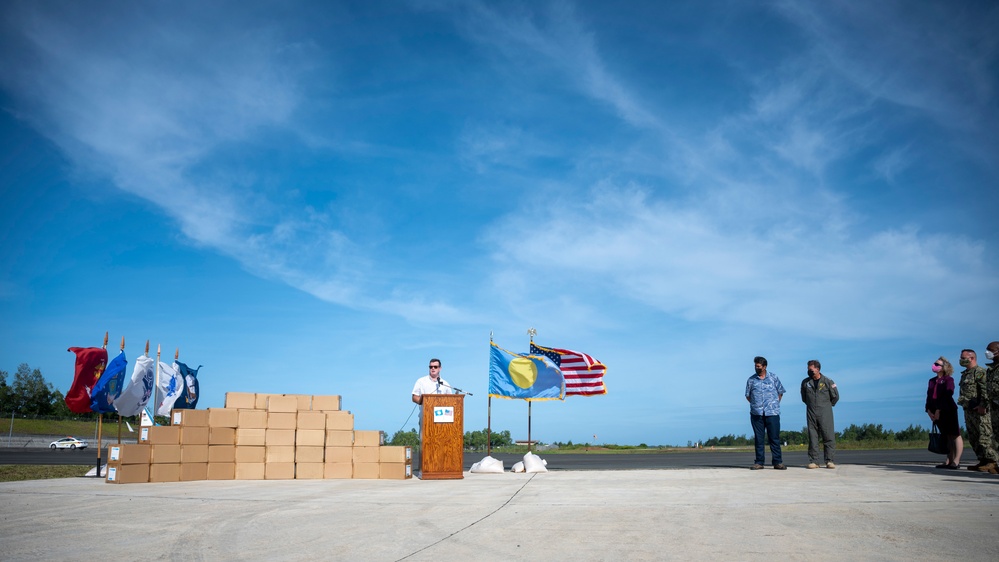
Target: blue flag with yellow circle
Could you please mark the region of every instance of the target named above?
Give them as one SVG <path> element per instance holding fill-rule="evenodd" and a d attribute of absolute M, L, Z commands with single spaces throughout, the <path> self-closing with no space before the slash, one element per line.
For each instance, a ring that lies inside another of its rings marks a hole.
<path fill-rule="evenodd" d="M 564 400 L 565 390 L 564 381 L 561 371 L 548 359 L 539 355 L 520 355 L 503 349 L 491 342 L 491 349 L 489 379 L 489 396 L 502 398 L 531 400 Z"/>

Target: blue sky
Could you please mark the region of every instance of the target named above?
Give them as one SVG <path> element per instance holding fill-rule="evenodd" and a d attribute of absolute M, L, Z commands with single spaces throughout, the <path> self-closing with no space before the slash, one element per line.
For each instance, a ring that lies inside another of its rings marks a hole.
<path fill-rule="evenodd" d="M 531 437 L 545 441 L 676 444 L 728 433 L 751 433 L 743 392 L 755 355 L 764 355 L 788 389 L 781 423 L 791 430 L 806 424 L 796 389 L 813 357 L 842 389 L 836 424 L 879 423 L 892 430 L 926 422 L 922 403 L 932 360 L 999 339 L 992 317 L 998 290 L 996 216 L 999 179 L 999 9 L 989 2 L 636 2 L 626 6 L 595 2 L 154 3 L 13 1 L 0 9 L 0 317 L 0 368 L 12 373 L 25 361 L 65 393 L 72 380 L 72 346 L 99 345 L 105 331 L 134 359 L 147 341 L 201 369 L 202 407 L 221 407 L 227 391 L 341 394 L 359 429 L 415 428 L 409 392 L 432 356 L 442 358 L 444 378 L 474 394 L 466 400 L 466 429 L 486 427 L 489 333 L 505 349 L 527 349 L 530 326 L 539 344 L 588 352 L 608 365 L 607 396 L 535 404 Z M 493 399 L 492 426 L 527 438 L 527 403 Z"/>

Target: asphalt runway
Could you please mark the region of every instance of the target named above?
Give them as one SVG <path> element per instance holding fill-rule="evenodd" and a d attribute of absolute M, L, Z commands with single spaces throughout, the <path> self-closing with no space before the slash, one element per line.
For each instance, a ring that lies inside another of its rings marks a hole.
<path fill-rule="evenodd" d="M 568 470 L 626 470 L 720 468 L 747 468 L 753 464 L 753 451 L 738 451 L 702 449 L 698 450 L 678 449 L 667 453 L 622 453 L 600 452 L 578 453 L 552 453 L 543 451 L 536 453 L 548 462 L 547 467 L 550 471 Z M 97 453 L 95 449 L 70 450 L 54 450 L 38 448 L 0 448 L 0 464 L 61 465 L 95 465 Z M 837 465 L 938 464 L 944 457 L 930 453 L 924 449 L 900 449 L 896 450 L 841 450 L 836 453 Z M 805 466 L 808 462 L 807 453 L 803 451 L 784 452 L 784 463 L 788 466 Z M 523 455 L 507 453 L 493 453 L 493 457 L 502 460 L 507 471 L 516 463 L 523 459 Z M 485 453 L 466 452 L 464 456 L 464 467 L 467 471 L 473 463 L 484 459 Z M 962 460 L 963 465 L 974 464 L 974 454 L 966 450 Z M 771 457 L 767 451 L 767 463 Z"/>

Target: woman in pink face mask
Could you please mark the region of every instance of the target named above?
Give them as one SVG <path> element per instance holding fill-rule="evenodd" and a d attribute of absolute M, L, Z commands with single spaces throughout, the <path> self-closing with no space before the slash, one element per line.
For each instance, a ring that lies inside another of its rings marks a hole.
<path fill-rule="evenodd" d="M 940 357 L 933 364 L 931 368 L 935 374 L 934 378 L 929 379 L 925 409 L 929 417 L 937 426 L 942 434 L 948 438 L 949 450 L 946 462 L 936 467 L 943 469 L 957 469 L 960 465 L 960 459 L 963 453 L 963 440 L 958 419 L 957 406 L 954 400 L 955 383 L 952 376 L 953 368 L 950 362 L 944 357 Z"/>

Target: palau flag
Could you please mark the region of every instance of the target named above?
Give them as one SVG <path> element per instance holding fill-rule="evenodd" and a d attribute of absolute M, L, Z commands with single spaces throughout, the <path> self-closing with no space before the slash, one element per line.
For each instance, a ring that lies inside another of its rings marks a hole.
<path fill-rule="evenodd" d="M 118 397 L 122 390 L 127 362 L 123 349 L 114 359 L 109 362 L 102 375 L 91 391 L 91 408 L 93 412 L 102 413 L 112 413 L 116 411 L 113 405 L 114 400 Z"/>
<path fill-rule="evenodd" d="M 145 354 L 137 358 L 129 384 L 114 401 L 114 405 L 119 414 L 123 416 L 133 416 L 139 414 L 145 407 L 151 397 L 154 384 L 154 360 Z"/>
<path fill-rule="evenodd" d="M 513 353 L 503 349 L 491 342 L 491 350 L 489 376 L 489 396 L 514 399 L 535 400 L 559 400 L 564 398 L 565 390 L 563 377 L 559 369 L 545 357 L 538 355 L 522 355 Z"/>
<path fill-rule="evenodd" d="M 65 401 L 70 411 L 74 413 L 86 413 L 91 412 L 91 390 L 97 383 L 104 371 L 107 361 L 107 353 L 105 348 L 86 348 L 72 347 L 67 350 L 76 354 L 76 360 L 74 377 L 71 387 L 65 396 Z"/>
<path fill-rule="evenodd" d="M 171 366 L 161 361 L 158 364 L 160 372 L 157 387 L 159 402 L 156 404 L 155 415 L 168 416 L 173 408 L 175 403 L 184 391 L 184 383 L 182 378 L 179 373 L 176 362 Z"/>
<path fill-rule="evenodd" d="M 199 396 L 199 383 L 197 376 L 201 366 L 195 369 L 191 369 L 185 364 L 178 361 L 175 363 L 184 384 L 184 389 L 182 395 L 178 398 L 173 407 L 176 409 L 195 409 Z"/>

